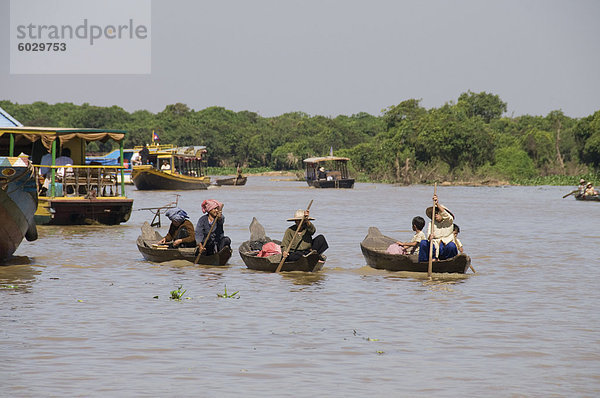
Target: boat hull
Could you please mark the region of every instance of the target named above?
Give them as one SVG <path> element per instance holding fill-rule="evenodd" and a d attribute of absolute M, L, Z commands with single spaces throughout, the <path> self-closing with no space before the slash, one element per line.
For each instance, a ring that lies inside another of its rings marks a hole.
<path fill-rule="evenodd" d="M 267 257 L 257 257 L 258 251 L 250 249 L 250 241 L 245 241 L 239 248 L 239 254 L 248 269 L 259 271 L 275 273 L 282 257 L 281 254 L 274 255 Z M 284 262 L 281 269 L 282 272 L 300 271 L 301 272 L 317 272 L 321 270 L 325 262 L 325 257 L 315 252 L 312 252 L 307 255 L 302 257 L 296 261 Z M 276 241 L 272 241 L 279 244 L 280 242 Z"/>
<path fill-rule="evenodd" d="M 387 247 L 398 240 L 382 235 L 378 229 L 370 226 L 368 234 L 360 245 L 364 257 L 368 265 L 373 268 L 391 271 L 424 272 L 428 272 L 428 262 L 419 262 L 416 255 L 406 255 L 390 254 L 386 253 Z M 432 262 L 432 273 L 458 273 L 462 274 L 466 273 L 470 265 L 471 261 L 470 257 L 465 254 L 460 254 L 451 259 Z"/>
<path fill-rule="evenodd" d="M 38 209 L 35 215 L 35 220 L 37 224 L 48 225 L 84 225 L 98 223 L 108 225 L 116 225 L 128 221 L 132 211 L 133 199 L 122 197 L 104 197 L 98 198 L 72 197 L 56 197 L 52 198 L 44 197 L 40 197 L 38 205 Z"/>
<path fill-rule="evenodd" d="M 578 195 L 574 197 L 576 200 L 585 201 L 600 201 L 600 195 Z"/>
<path fill-rule="evenodd" d="M 307 180 L 308 185 L 312 187 L 319 188 L 342 188 L 349 189 L 353 188 L 355 180 L 353 179 L 341 179 L 337 180 Z"/>
<path fill-rule="evenodd" d="M 158 263 L 175 260 L 183 260 L 202 265 L 218 266 L 222 266 L 226 265 L 232 254 L 231 248 L 227 246 L 217 253 L 208 256 L 204 255 L 199 257 L 197 263 L 195 262 L 196 258 L 196 248 L 182 248 L 180 249 L 156 247 L 156 243 L 162 238 L 160 234 L 150 227 L 146 221 L 142 227 L 142 235 L 138 236 L 136 243 L 139 251 L 146 260 Z"/>
<path fill-rule="evenodd" d="M 207 189 L 210 184 L 210 178 L 205 176 L 203 177 L 195 177 L 180 175 L 176 175 L 163 172 L 159 170 L 151 169 L 146 169 L 138 170 L 134 167 L 131 177 L 134 184 L 138 190 L 200 190 Z"/>
<path fill-rule="evenodd" d="M 32 241 L 37 239 L 37 232 L 34 220 L 34 215 L 37 204 L 37 189 L 33 169 L 26 160 L 12 157 L 0 157 L 0 221 L 0 262 L 4 261 L 14 254 L 24 237 L 28 240 Z"/>
<path fill-rule="evenodd" d="M 216 185 L 221 186 L 227 185 L 228 186 L 241 186 L 245 185 L 247 181 L 247 177 L 243 177 L 235 178 L 237 177 L 233 177 L 231 178 L 221 179 L 217 179 L 215 182 Z"/>

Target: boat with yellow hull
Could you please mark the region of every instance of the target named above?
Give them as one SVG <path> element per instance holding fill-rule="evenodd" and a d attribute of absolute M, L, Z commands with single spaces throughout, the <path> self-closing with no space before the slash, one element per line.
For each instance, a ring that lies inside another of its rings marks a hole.
<path fill-rule="evenodd" d="M 147 147 L 148 151 L 147 158 L 142 160 L 145 164 L 133 166 L 131 177 L 134 184 L 138 190 L 198 190 L 207 189 L 210 184 L 210 177 L 204 175 L 205 162 L 203 156 L 206 152 L 206 147 L 202 146 L 178 147 L 174 147 L 170 145 L 153 145 Z"/>

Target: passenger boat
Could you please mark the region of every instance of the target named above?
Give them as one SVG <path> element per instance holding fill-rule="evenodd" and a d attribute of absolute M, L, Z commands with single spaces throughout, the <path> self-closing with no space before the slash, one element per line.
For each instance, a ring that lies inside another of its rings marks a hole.
<path fill-rule="evenodd" d="M 174 147 L 171 145 L 148 145 L 149 154 L 147 164 L 137 165 L 133 165 L 132 178 L 134 184 L 138 190 L 192 190 L 207 189 L 210 184 L 210 177 L 204 175 L 204 161 L 203 156 L 206 152 L 206 146 Z M 137 147 L 133 149 L 140 149 L 143 147 Z"/>
<path fill-rule="evenodd" d="M 575 198 L 576 200 L 585 201 L 600 201 L 600 195 L 576 195 Z"/>
<path fill-rule="evenodd" d="M 158 245 L 157 242 L 161 240 L 162 236 L 147 223 L 146 221 L 141 228 L 142 233 L 138 237 L 136 242 L 138 249 L 146 260 L 159 263 L 162 262 L 176 260 L 186 260 L 194 264 L 197 256 L 196 248 L 170 248 L 166 245 Z M 221 266 L 226 265 L 232 254 L 231 247 L 226 246 L 220 252 L 206 256 L 200 256 L 197 263 L 202 265 Z"/>
<path fill-rule="evenodd" d="M 332 156 L 316 157 L 304 159 L 306 172 L 305 177 L 308 185 L 317 188 L 353 188 L 355 180 L 349 177 L 347 165 L 349 158 Z M 321 168 L 326 170 L 322 173 L 318 170 Z"/>
<path fill-rule="evenodd" d="M 24 237 L 29 241 L 37 240 L 37 232 L 34 217 L 38 202 L 35 169 L 26 157 L 10 157 L 0 156 L 0 263 L 5 261 L 17 250 Z"/>
<path fill-rule="evenodd" d="M 250 225 L 251 236 L 249 241 L 243 242 L 239 248 L 239 253 L 247 268 L 258 271 L 270 272 L 272 273 L 276 271 L 279 264 L 281 262 L 282 254 L 278 254 L 266 257 L 258 257 L 257 254 L 265 243 L 273 242 L 281 246 L 281 241 L 271 239 L 265 235 L 264 227 L 254 217 Z M 281 271 L 286 272 L 291 271 L 314 272 L 320 271 L 325 263 L 326 257 L 319 254 L 313 251 L 297 260 L 283 263 Z"/>
<path fill-rule="evenodd" d="M 122 130 L 34 127 L 17 126 L 13 127 L 0 128 L 0 136 L 8 137 L 11 154 L 17 151 L 28 155 L 34 165 L 37 178 L 38 201 L 34 219 L 37 224 L 66 225 L 75 225 L 97 223 L 112 225 L 126 222 L 130 217 L 133 201 L 125 196 L 124 182 L 117 183 L 117 174 L 121 174 L 121 181 L 123 181 L 123 142 L 126 132 Z M 85 164 L 86 143 L 92 141 L 104 141 L 108 140 L 119 142 L 121 149 L 120 165 L 111 166 Z M 69 159 L 72 163 L 57 165 L 57 154 L 60 148 L 68 148 L 71 154 Z M 49 158 L 48 163 L 42 164 L 41 160 L 46 153 Z"/>
<path fill-rule="evenodd" d="M 368 265 L 373 268 L 391 271 L 428 272 L 428 262 L 419 262 L 417 255 L 411 255 L 389 254 L 385 252 L 388 246 L 399 240 L 385 236 L 375 227 L 370 227 L 366 236 L 360 245 L 363 255 Z M 437 273 L 466 273 L 472 260 L 465 254 L 460 254 L 451 259 L 436 261 L 432 262 L 432 272 Z"/>
<path fill-rule="evenodd" d="M 247 178 L 240 175 L 236 177 L 227 178 L 223 179 L 215 179 L 217 180 L 215 182 L 217 186 L 222 186 L 226 185 L 233 186 L 242 186 L 246 184 Z"/>

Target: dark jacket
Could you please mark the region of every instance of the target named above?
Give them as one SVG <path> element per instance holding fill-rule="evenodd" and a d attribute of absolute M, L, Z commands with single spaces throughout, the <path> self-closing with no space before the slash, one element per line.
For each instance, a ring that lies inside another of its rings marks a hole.
<path fill-rule="evenodd" d="M 211 226 L 208 219 L 208 214 L 205 214 L 198 220 L 195 231 L 195 236 L 197 244 L 203 244 L 210 230 Z M 224 224 L 225 216 L 222 216 L 221 219 L 217 219 L 217 223 L 213 229 L 210 237 L 207 242 L 207 246 L 211 246 L 222 240 L 224 236 Z"/>
<path fill-rule="evenodd" d="M 182 239 L 182 243 L 180 247 L 195 247 L 196 243 L 194 229 L 193 225 L 190 221 L 186 219 L 178 228 L 172 222 L 168 232 L 164 239 L 168 242 L 178 239 Z"/>

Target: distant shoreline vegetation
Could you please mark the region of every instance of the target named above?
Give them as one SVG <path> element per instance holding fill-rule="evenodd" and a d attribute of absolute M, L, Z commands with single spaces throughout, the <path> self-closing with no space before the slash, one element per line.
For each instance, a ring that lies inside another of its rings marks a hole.
<path fill-rule="evenodd" d="M 238 164 L 250 175 L 255 169 L 259 173 L 289 171 L 302 178 L 303 159 L 315 156 L 327 156 L 333 149 L 334 155 L 350 157 L 350 173 L 360 182 L 381 182 L 405 185 L 441 182 L 464 185 L 577 185 L 580 177 L 598 184 L 600 179 L 600 110 L 587 117 L 571 119 L 558 109 L 544 116 L 503 117 L 508 105 L 496 95 L 484 92 L 474 93 L 469 91 L 460 95 L 456 102 L 451 101 L 438 108 L 424 109 L 418 99 L 409 99 L 385 109 L 377 116 L 362 112 L 349 116 L 328 117 L 297 112 L 292 112 L 273 117 L 263 117 L 254 112 L 244 111 L 236 112 L 220 107 L 211 107 L 196 111 L 181 103 L 167 105 L 163 111 L 157 113 L 141 110 L 130 113 L 117 106 L 101 107 L 83 104 L 34 102 L 30 104 L 19 104 L 5 100 L 0 102 L 0 106 L 26 126 L 38 126 L 101 128 L 128 130 L 124 147 L 129 148 L 151 142 L 153 130 L 162 142 L 179 146 L 194 145 L 207 145 L 208 174 L 233 175 Z M 91 143 L 87 149 L 96 152 L 108 152 L 115 148 L 109 143 Z"/>

